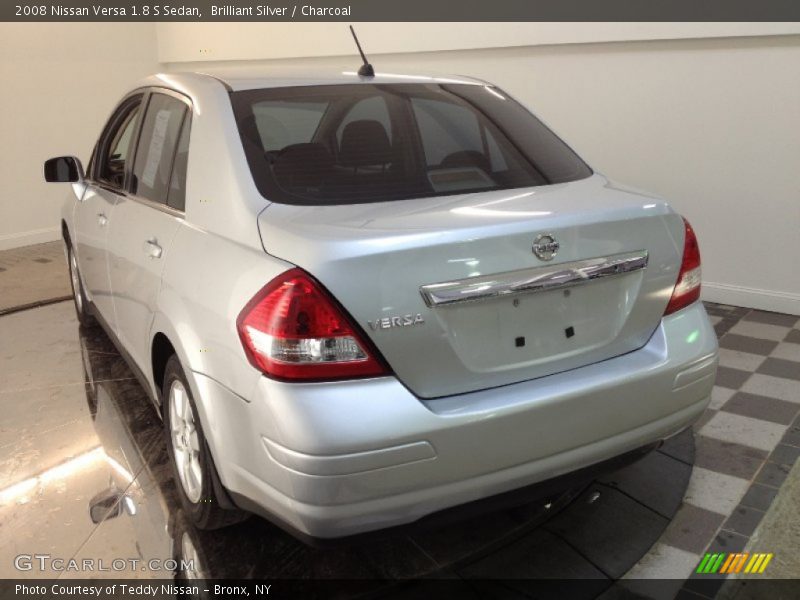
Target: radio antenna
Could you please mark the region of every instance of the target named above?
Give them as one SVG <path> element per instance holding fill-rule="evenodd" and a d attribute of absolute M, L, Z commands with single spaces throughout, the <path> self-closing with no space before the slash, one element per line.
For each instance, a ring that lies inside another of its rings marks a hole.
<path fill-rule="evenodd" d="M 352 35 L 357 47 L 363 62 L 362 66 L 358 69 L 358 75 L 366 77 L 375 77 L 375 72 L 373 66 L 369 63 L 363 51 L 356 34 L 352 25 L 349 26 Z"/>

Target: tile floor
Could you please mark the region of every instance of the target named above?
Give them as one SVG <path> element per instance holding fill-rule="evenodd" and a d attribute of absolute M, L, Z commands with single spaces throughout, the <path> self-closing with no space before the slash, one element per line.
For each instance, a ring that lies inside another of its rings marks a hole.
<path fill-rule="evenodd" d="M 0 251 L 0 314 L 9 309 L 47 300 L 70 296 L 71 291 L 62 242 L 58 241 L 9 250 Z"/>
<path fill-rule="evenodd" d="M 788 473 L 800 454 L 800 319 L 795 316 L 706 303 L 707 308 L 720 340 L 720 367 L 710 406 L 695 426 L 695 464 L 683 505 L 661 539 L 627 576 L 632 578 L 649 577 L 688 578 L 681 594 L 687 598 L 712 598 L 724 580 L 706 575 L 695 576 L 694 571 L 705 552 L 742 550 L 771 505 Z"/>

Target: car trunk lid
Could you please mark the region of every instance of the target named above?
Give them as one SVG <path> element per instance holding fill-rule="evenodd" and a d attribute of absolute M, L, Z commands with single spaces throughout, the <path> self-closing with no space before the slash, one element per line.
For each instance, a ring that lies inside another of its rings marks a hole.
<path fill-rule="evenodd" d="M 326 206 L 270 205 L 258 218 L 265 251 L 309 271 L 337 298 L 369 336 L 402 382 L 419 397 L 434 398 L 505 385 L 583 366 L 643 347 L 659 323 L 679 270 L 683 235 L 681 219 L 664 202 L 611 185 L 602 176 L 596 175 L 581 181 L 548 186 L 378 203 Z"/>

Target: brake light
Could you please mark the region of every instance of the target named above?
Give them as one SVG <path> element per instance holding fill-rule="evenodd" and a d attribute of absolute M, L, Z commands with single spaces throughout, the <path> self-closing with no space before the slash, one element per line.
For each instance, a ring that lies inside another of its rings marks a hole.
<path fill-rule="evenodd" d="M 689 222 L 684 217 L 685 231 L 685 237 L 682 262 L 678 278 L 671 297 L 664 314 L 668 315 L 688 306 L 699 299 L 701 287 L 701 261 L 698 242 L 695 234 Z"/>
<path fill-rule="evenodd" d="M 248 358 L 254 366 L 273 378 L 296 381 L 327 380 L 385 375 L 389 372 L 374 348 L 358 331 L 335 300 L 309 275 L 301 269 L 295 268 L 281 274 L 260 290 L 241 312 L 237 320 L 237 328 Z"/>

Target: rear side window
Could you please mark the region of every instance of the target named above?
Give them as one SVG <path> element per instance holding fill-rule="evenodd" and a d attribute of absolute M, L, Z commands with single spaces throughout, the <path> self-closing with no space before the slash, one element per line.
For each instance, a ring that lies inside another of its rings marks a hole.
<path fill-rule="evenodd" d="M 188 113 L 184 119 L 178 144 L 175 154 L 170 181 L 170 187 L 167 200 L 168 206 L 184 212 L 185 206 L 186 183 L 188 162 L 189 140 L 191 125 L 191 117 Z"/>
<path fill-rule="evenodd" d="M 252 105 L 252 117 L 255 136 L 265 151 L 275 151 L 294 144 L 310 142 L 316 130 L 327 107 L 327 103 L 305 102 L 263 101 Z"/>
<path fill-rule="evenodd" d="M 593 172 L 579 157 L 527 110 L 495 88 L 481 85 L 455 84 L 352 84 L 239 91 L 230 96 L 250 169 L 259 190 L 269 200 L 282 203 L 318 205 L 362 203 L 563 183 L 588 177 Z"/>
<path fill-rule="evenodd" d="M 182 127 L 188 113 L 187 105 L 174 97 L 154 92 L 150 98 L 139 138 L 132 174 L 131 190 L 134 194 L 158 203 L 166 203 L 170 192 L 173 164 L 181 135 Z M 182 189 L 183 185 L 177 186 Z"/>

